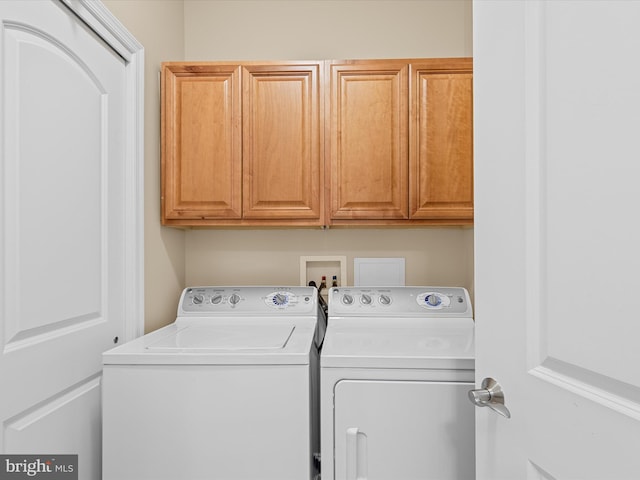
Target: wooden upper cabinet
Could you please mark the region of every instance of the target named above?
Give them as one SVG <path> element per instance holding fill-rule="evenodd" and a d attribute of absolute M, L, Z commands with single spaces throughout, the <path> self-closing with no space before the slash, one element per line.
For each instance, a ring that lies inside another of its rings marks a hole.
<path fill-rule="evenodd" d="M 241 190 L 242 186 L 241 95 L 240 67 L 236 65 L 176 64 L 164 64 L 162 72 L 163 87 L 162 92 L 162 219 L 164 224 L 182 224 L 185 219 L 189 225 L 193 219 L 240 218 L 242 213 Z"/>
<path fill-rule="evenodd" d="M 324 62 L 239 62 L 235 64 L 204 62 L 190 63 L 163 63 L 162 140 L 162 224 L 190 226 L 241 225 L 323 225 L 324 206 L 321 195 L 324 178 L 323 163 L 323 98 L 320 90 Z"/>
<path fill-rule="evenodd" d="M 443 219 L 456 221 L 473 220 L 473 138 L 472 59 L 468 58 L 452 59 L 433 59 L 410 64 L 411 96 L 410 135 L 410 219 Z"/>
<path fill-rule="evenodd" d="M 322 143 L 320 82 L 321 78 L 321 63 L 297 65 L 247 65 L 243 69 L 243 219 L 311 219 L 320 224 L 323 203 L 321 202 L 323 153 Z"/>
<path fill-rule="evenodd" d="M 472 58 L 450 58 L 295 62 L 169 62 L 162 65 L 162 221 L 164 225 L 199 226 L 463 225 L 473 223 L 473 137 Z"/>
<path fill-rule="evenodd" d="M 328 67 L 330 119 L 328 135 L 330 146 L 330 159 L 328 163 L 330 182 L 330 221 L 361 219 L 407 219 L 408 213 L 408 66 L 405 62 L 362 60 L 363 61 L 330 62 Z"/>

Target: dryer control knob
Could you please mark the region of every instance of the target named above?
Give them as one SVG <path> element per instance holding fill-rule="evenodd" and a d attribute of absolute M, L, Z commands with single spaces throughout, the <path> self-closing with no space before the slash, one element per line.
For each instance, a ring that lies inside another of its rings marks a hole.
<path fill-rule="evenodd" d="M 237 294 L 233 293 L 229 298 L 229 302 L 231 305 L 235 305 L 239 303 L 241 299 L 241 297 Z"/>
<path fill-rule="evenodd" d="M 381 294 L 379 298 L 379 302 L 383 305 L 388 305 L 391 303 L 391 299 L 388 295 L 382 294 Z"/>
<path fill-rule="evenodd" d="M 220 304 L 222 300 L 222 295 L 220 294 L 214 294 L 211 298 L 211 303 L 215 305 Z"/>
<path fill-rule="evenodd" d="M 372 299 L 370 295 L 366 294 L 362 294 L 361 299 L 361 303 L 365 305 L 370 305 L 372 301 Z"/>
<path fill-rule="evenodd" d="M 346 305 L 352 305 L 354 301 L 353 296 L 349 294 L 344 294 L 342 297 L 342 303 Z"/>

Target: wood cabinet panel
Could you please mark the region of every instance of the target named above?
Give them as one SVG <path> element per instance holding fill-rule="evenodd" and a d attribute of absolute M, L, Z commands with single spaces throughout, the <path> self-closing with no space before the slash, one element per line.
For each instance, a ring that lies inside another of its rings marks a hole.
<path fill-rule="evenodd" d="M 241 144 L 240 119 L 241 105 L 240 70 L 238 66 L 170 65 L 163 66 L 162 139 L 162 210 L 163 222 L 168 224 L 172 220 L 218 218 L 241 218 Z"/>
<path fill-rule="evenodd" d="M 321 132 L 322 108 L 320 91 L 321 63 L 308 65 L 255 65 L 243 67 L 243 219 L 315 219 L 320 225 L 322 206 L 321 193 L 323 149 Z"/>
<path fill-rule="evenodd" d="M 330 202 L 331 206 L 331 219 L 403 219 L 408 217 L 407 177 L 408 173 L 408 68 L 407 64 L 383 61 L 353 61 L 348 63 L 332 62 L 329 67 L 330 97 L 330 124 L 329 129 L 330 147 L 329 176 L 331 180 Z"/>
<path fill-rule="evenodd" d="M 411 219 L 473 219 L 473 156 L 472 59 L 435 59 L 430 61 L 411 65 L 410 183 Z"/>

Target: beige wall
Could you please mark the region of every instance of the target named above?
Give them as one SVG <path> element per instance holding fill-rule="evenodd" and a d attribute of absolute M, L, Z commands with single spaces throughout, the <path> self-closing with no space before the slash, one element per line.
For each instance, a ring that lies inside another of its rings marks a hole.
<path fill-rule="evenodd" d="M 294 60 L 323 59 L 472 56 L 472 12 L 470 0 L 213 0 L 185 0 L 185 54 L 187 60 L 289 59 Z"/>
<path fill-rule="evenodd" d="M 406 283 L 416 285 L 464 285 L 470 287 L 472 260 L 472 228 L 437 228 L 408 230 L 386 229 L 273 230 L 251 230 L 247 231 L 221 230 L 187 235 L 187 279 L 189 284 L 196 285 L 221 284 L 300 284 L 300 256 L 315 255 L 346 255 L 348 268 L 346 284 L 353 284 L 353 257 L 404 257 Z"/>
<path fill-rule="evenodd" d="M 470 1 L 437 0 L 219 0 L 213 1 L 185 0 L 185 58 L 189 60 L 227 60 L 434 57 L 472 56 L 472 13 Z M 349 284 L 353 282 L 353 260 L 354 256 L 389 257 L 403 256 L 406 260 L 406 283 L 412 284 L 462 285 L 472 289 L 473 269 L 473 230 L 458 228 L 425 228 L 417 229 L 201 230 L 186 232 L 186 279 L 188 284 L 206 284 L 299 283 L 299 256 L 304 255 L 347 255 Z"/>
<path fill-rule="evenodd" d="M 353 281 L 353 257 L 405 257 L 407 284 L 463 285 L 473 291 L 473 228 L 365 229 L 279 229 L 257 230 L 224 229 L 183 231 L 159 226 L 159 113 L 157 73 L 161 60 L 260 60 L 472 56 L 472 13 L 470 0 L 184 0 L 104 0 L 106 4 L 145 47 L 146 63 L 146 192 L 145 261 L 146 331 L 152 330 L 174 320 L 178 292 L 182 286 L 200 284 L 297 284 L 299 280 L 299 256 L 304 255 L 346 255 L 348 260 L 348 283 Z"/>

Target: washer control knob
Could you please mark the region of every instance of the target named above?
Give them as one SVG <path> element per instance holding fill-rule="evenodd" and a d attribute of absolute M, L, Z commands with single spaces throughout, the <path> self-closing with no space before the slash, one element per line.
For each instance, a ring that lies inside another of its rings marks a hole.
<path fill-rule="evenodd" d="M 352 305 L 354 301 L 354 299 L 352 295 L 348 294 L 344 294 L 342 297 L 342 303 L 346 305 Z"/>
<path fill-rule="evenodd" d="M 360 299 L 362 304 L 366 305 L 370 305 L 372 301 L 372 299 L 370 295 L 366 294 L 362 294 L 361 299 Z"/>
<path fill-rule="evenodd" d="M 278 306 L 281 306 L 286 304 L 288 299 L 286 294 L 280 293 L 278 293 L 274 295 L 273 299 L 273 303 Z"/>
<path fill-rule="evenodd" d="M 214 294 L 211 298 L 211 303 L 215 305 L 217 305 L 221 303 L 222 299 L 222 295 L 220 294 Z"/>
<path fill-rule="evenodd" d="M 204 299 L 204 296 L 200 294 L 198 294 L 193 297 L 193 304 L 194 304 L 198 305 L 203 303 Z"/>
<path fill-rule="evenodd" d="M 431 293 L 431 294 L 427 296 L 426 301 L 428 305 L 433 307 L 438 306 L 442 303 L 441 299 L 437 294 L 433 293 Z"/>
<path fill-rule="evenodd" d="M 383 305 L 388 305 L 391 303 L 391 299 L 388 295 L 384 294 L 381 294 L 379 298 L 379 302 Z"/>
<path fill-rule="evenodd" d="M 234 293 L 229 298 L 229 302 L 231 305 L 235 305 L 239 303 L 241 299 L 241 298 L 238 294 Z"/>

